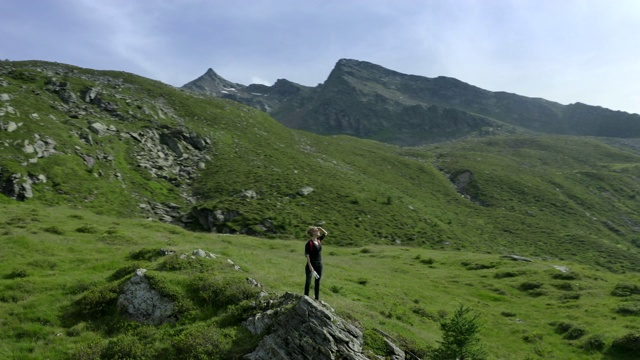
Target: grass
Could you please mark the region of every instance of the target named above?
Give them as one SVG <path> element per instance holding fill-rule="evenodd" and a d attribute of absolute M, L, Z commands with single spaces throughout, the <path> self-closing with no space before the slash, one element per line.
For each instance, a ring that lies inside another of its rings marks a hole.
<path fill-rule="evenodd" d="M 250 277 L 261 283 L 272 293 L 301 292 L 304 282 L 303 241 L 255 238 L 235 235 L 195 234 L 162 223 L 108 217 L 66 208 L 14 204 L 2 207 L 3 252 L 0 256 L 0 314 L 5 329 L 0 336 L 0 357 L 33 359 L 83 357 L 91 346 L 104 346 L 102 354 L 171 353 L 192 343 L 206 342 L 208 336 L 245 349 L 252 345 L 238 326 L 220 326 L 229 310 L 211 308 L 203 305 L 220 296 L 219 288 L 235 277 Z M 353 320 L 366 331 L 381 330 L 397 338 L 414 353 L 424 354 L 440 340 L 439 321 L 451 315 L 461 303 L 480 314 L 480 339 L 490 358 L 549 358 L 600 359 L 614 341 L 639 331 L 638 314 L 619 309 L 636 309 L 639 298 L 634 289 L 640 282 L 638 274 L 616 274 L 575 262 L 538 259 L 530 263 L 508 260 L 495 255 L 370 244 L 365 248 L 332 245 L 331 239 L 340 235 L 332 233 L 325 243 L 325 273 L 321 296 L 344 318 Z M 187 320 L 175 324 L 156 327 L 130 323 L 95 303 L 112 291 L 137 267 L 147 268 L 163 292 L 182 300 Z M 220 256 L 202 269 L 166 267 L 170 257 L 149 256 L 151 249 L 171 248 L 179 254 L 201 248 Z M 83 300 L 90 310 L 69 321 L 68 308 Z M 128 235 L 126 242 L 103 242 L 100 232 L 115 232 Z M 199 284 L 196 297 L 187 297 L 190 281 Z M 599 338 L 605 347 L 595 352 L 584 351 L 583 346 L 597 346 Z M 99 233 L 76 231 L 87 224 L 95 226 Z M 199 282 L 193 278 L 193 271 L 202 273 L 207 281 Z M 240 273 L 230 269 L 227 258 L 242 268 Z M 553 266 L 567 266 L 571 271 L 563 274 Z M 174 344 L 172 349 L 166 349 L 168 338 Z M 61 230 L 53 232 L 43 230 L 51 227 Z M 229 304 L 241 300 L 230 297 Z M 166 345 L 157 343 L 161 337 Z"/>

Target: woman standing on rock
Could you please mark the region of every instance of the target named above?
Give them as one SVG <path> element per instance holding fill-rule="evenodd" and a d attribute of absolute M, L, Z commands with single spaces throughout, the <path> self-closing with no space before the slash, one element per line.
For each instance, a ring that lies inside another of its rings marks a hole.
<path fill-rule="evenodd" d="M 315 277 L 315 283 L 314 288 L 315 296 L 315 300 L 319 300 L 320 284 L 323 269 L 321 256 L 322 246 L 322 241 L 329 233 L 321 227 L 312 226 L 307 229 L 307 233 L 310 237 L 310 240 L 305 243 L 305 254 L 307 261 L 305 268 L 306 278 L 304 293 L 307 297 L 309 294 L 312 277 Z"/>

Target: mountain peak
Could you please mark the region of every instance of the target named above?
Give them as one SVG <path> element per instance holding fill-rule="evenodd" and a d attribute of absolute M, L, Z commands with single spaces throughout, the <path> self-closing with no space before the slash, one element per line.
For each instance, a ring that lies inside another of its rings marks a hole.
<path fill-rule="evenodd" d="M 209 68 L 203 75 L 192 81 L 184 85 L 183 87 L 193 91 L 205 93 L 216 96 L 227 93 L 236 91 L 245 87 L 244 85 L 231 82 L 218 75 L 212 68 Z"/>

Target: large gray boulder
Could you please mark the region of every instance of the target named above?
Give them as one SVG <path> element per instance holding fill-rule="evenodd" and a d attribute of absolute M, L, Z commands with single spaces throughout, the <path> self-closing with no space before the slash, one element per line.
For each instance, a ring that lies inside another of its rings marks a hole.
<path fill-rule="evenodd" d="M 255 350 L 243 358 L 250 360 L 279 360 L 298 359 L 331 360 L 335 359 L 366 360 L 362 352 L 363 340 L 363 334 L 358 328 L 336 315 L 328 305 L 313 300 L 309 297 L 288 293 L 283 295 L 277 307 L 259 314 L 245 321 L 244 326 L 255 334 L 263 333 L 265 335 Z"/>
<path fill-rule="evenodd" d="M 5 195 L 13 199 L 20 201 L 25 201 L 33 197 L 33 191 L 31 186 L 33 183 L 32 179 L 28 176 L 24 176 L 18 172 L 7 177 L 4 181 L 0 178 L 0 191 Z M 0 174 L 1 176 L 4 169 L 0 168 Z"/>
<path fill-rule="evenodd" d="M 151 287 L 149 282 L 145 275 L 146 269 L 138 269 L 130 280 L 125 285 L 122 293 L 118 298 L 117 303 L 117 307 L 120 312 L 131 320 L 139 322 L 144 324 L 157 325 L 175 320 L 175 313 L 173 303 L 168 299 L 164 297 Z"/>

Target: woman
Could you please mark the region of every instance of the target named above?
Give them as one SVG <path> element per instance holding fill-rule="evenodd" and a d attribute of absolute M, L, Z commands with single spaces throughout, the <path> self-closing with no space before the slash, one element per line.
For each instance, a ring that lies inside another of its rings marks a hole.
<path fill-rule="evenodd" d="M 319 300 L 320 282 L 322 275 L 322 271 L 323 269 L 321 256 L 322 246 L 322 240 L 329 234 L 321 227 L 312 226 L 308 228 L 307 233 L 310 237 L 310 240 L 305 243 L 305 254 L 307 261 L 305 268 L 306 278 L 304 293 L 308 297 L 310 288 L 312 276 L 315 277 L 315 284 L 314 288 L 315 296 L 315 300 Z"/>

